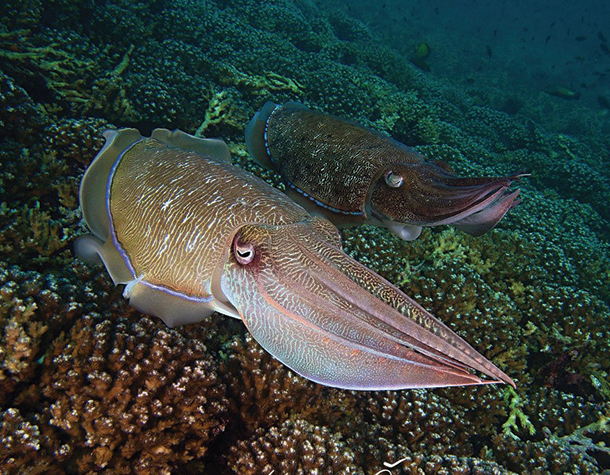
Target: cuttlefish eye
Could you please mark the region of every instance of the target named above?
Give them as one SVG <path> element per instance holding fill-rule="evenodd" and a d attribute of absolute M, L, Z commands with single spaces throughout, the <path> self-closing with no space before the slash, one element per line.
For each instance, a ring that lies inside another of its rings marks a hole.
<path fill-rule="evenodd" d="M 255 249 L 253 243 L 241 243 L 237 237 L 234 242 L 233 253 L 235 258 L 238 263 L 242 265 L 246 265 L 250 264 L 253 260 L 255 256 Z"/>
<path fill-rule="evenodd" d="M 385 171 L 384 178 L 387 185 L 393 188 L 397 188 L 401 186 L 402 186 L 403 182 L 404 181 L 402 176 L 400 175 L 395 174 L 390 170 L 386 172 Z"/>

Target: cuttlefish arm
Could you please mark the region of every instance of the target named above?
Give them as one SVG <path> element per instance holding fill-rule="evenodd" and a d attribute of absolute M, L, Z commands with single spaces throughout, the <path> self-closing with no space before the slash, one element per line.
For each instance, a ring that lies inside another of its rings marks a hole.
<path fill-rule="evenodd" d="M 482 384 L 502 382 L 512 384 L 512 380 L 461 338 L 392 285 L 342 252 L 338 230 L 324 218 L 314 217 L 269 185 L 230 164 L 225 148 L 217 142 L 207 142 L 177 131 L 158 129 L 147 139 L 132 129 L 106 134 L 109 142 L 90 167 L 81 185 L 81 205 L 87 222 L 94 235 L 81 238 L 77 244 L 78 253 L 89 261 L 102 260 L 116 284 L 125 284 L 124 295 L 136 308 L 163 319 L 170 326 L 196 322 L 214 311 L 242 319 L 254 338 L 272 355 L 304 377 L 323 384 L 348 389 L 392 389 Z"/>
<path fill-rule="evenodd" d="M 249 226 L 242 228 L 236 236 L 233 244 L 234 256 L 226 264 L 221 285 L 224 292 L 239 310 L 240 316 L 257 341 L 268 351 L 299 374 L 322 384 L 343 388 L 374 390 L 453 386 L 503 382 L 513 384 L 512 380 L 456 334 L 388 282 L 346 255 L 337 244 L 321 238 L 318 229 L 330 226 L 326 220 L 315 217 L 311 221 L 295 224 L 291 229 Z M 482 379 L 470 370 L 484 374 L 492 379 Z M 246 252 L 247 260 L 239 258 Z"/>
<path fill-rule="evenodd" d="M 458 176 L 444 165 L 429 161 L 414 149 L 353 122 L 309 109 L 300 104 L 290 103 L 279 105 L 269 102 L 253 117 L 246 130 L 247 149 L 257 162 L 280 173 L 287 185 L 288 194 L 311 212 L 323 215 L 338 226 L 351 226 L 363 223 L 385 226 L 403 239 L 410 240 L 418 237 L 423 226 L 452 225 L 465 232 L 478 236 L 492 229 L 517 202 L 518 191 L 509 191 L 511 183 L 525 174 L 519 173 L 506 177 L 463 178 Z"/>

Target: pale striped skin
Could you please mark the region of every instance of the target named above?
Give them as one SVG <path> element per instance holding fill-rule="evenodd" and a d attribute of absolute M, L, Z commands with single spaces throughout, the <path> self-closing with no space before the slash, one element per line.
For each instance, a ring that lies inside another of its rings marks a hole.
<path fill-rule="evenodd" d="M 124 293 L 132 305 L 173 325 L 195 322 L 215 311 L 242 319 L 256 340 L 274 356 L 301 375 L 326 385 L 352 389 L 392 389 L 480 384 L 502 382 L 514 384 L 511 379 L 449 329 L 388 282 L 343 253 L 337 229 L 323 218 L 313 217 L 274 188 L 229 163 L 227 149 L 218 141 L 197 139 L 178 131 L 155 130 L 151 138 L 142 138 L 136 130 L 107 133 L 107 143 L 85 175 L 81 188 L 81 204 L 86 221 L 95 236 L 82 237 L 76 244 L 77 252 L 88 261 L 102 260 L 116 284 L 127 284 Z M 472 370 L 488 376 L 481 380 Z"/>
<path fill-rule="evenodd" d="M 276 206 L 278 197 L 284 198 L 278 190 L 261 189 L 254 177 L 225 162 L 203 161 L 201 156 L 183 149 L 171 148 L 160 142 L 150 138 L 137 143 L 126 153 L 116 169 L 110 190 L 110 207 L 114 231 L 119 242 L 127 252 L 132 265 L 150 283 L 169 287 L 187 295 L 201 297 L 211 297 L 211 280 L 206 276 L 212 276 L 227 259 L 235 232 L 245 224 L 266 224 L 281 225 L 301 221 L 308 213 L 291 203 L 281 209 Z"/>

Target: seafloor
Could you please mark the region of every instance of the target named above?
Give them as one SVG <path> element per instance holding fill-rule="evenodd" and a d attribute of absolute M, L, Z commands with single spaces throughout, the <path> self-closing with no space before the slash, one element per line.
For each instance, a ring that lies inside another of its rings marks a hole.
<path fill-rule="evenodd" d="M 2 212 L 0 216 L 0 474 L 124 473 L 239 474 L 374 474 L 385 468 L 383 463 L 403 462 L 381 473 L 408 474 L 600 473 L 610 468 L 609 416 L 610 190 L 608 115 L 547 94 L 522 98 L 481 81 L 457 83 L 441 80 L 376 42 L 369 28 L 342 9 L 322 11 L 316 3 L 300 0 L 269 1 L 117 0 L 8 0 L 0 5 L 0 187 Z M 103 269 L 82 264 L 71 252 L 74 239 L 85 231 L 78 206 L 78 185 L 83 172 L 103 143 L 101 132 L 108 127 L 135 126 L 145 133 L 160 125 L 228 140 L 236 163 L 277 185 L 277 177 L 253 164 L 245 151 L 243 133 L 247 120 L 267 101 L 295 100 L 381 130 L 466 174 L 506 174 L 525 168 L 533 175 L 521 182 L 523 201 L 488 235 L 477 239 L 447 228 L 429 229 L 414 243 L 401 242 L 383 230 L 365 227 L 345 231 L 345 250 L 401 287 L 515 379 L 517 391 L 505 386 L 374 392 L 352 392 L 326 388 L 298 377 L 260 348 L 237 321 L 216 314 L 200 324 L 173 329 L 130 308 Z"/>

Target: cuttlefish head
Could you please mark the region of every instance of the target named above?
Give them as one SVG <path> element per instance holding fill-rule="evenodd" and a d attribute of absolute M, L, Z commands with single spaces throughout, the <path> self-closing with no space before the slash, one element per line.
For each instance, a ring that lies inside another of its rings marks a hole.
<path fill-rule="evenodd" d="M 312 218 L 307 221 L 287 226 L 248 225 L 241 228 L 234 237 L 229 259 L 225 263 L 220 286 L 225 298 L 234 306 L 257 342 L 283 363 L 306 378 L 326 385 L 349 389 L 378 390 L 482 384 L 502 382 L 514 384 L 510 378 L 439 321 L 384 279 L 346 255 L 341 249 L 336 229 L 322 218 Z M 484 374 L 488 379 L 481 379 L 475 372 Z"/>
<path fill-rule="evenodd" d="M 395 164 L 383 170 L 372 185 L 368 206 L 370 214 L 387 226 L 390 230 L 404 239 L 409 240 L 417 238 L 422 226 L 451 225 L 474 236 L 479 236 L 490 230 L 499 222 L 509 209 L 518 203 L 517 197 L 520 190 L 509 191 L 510 183 L 526 174 L 519 173 L 506 177 L 486 177 L 466 178 L 457 176 L 444 165 L 433 162 Z"/>

